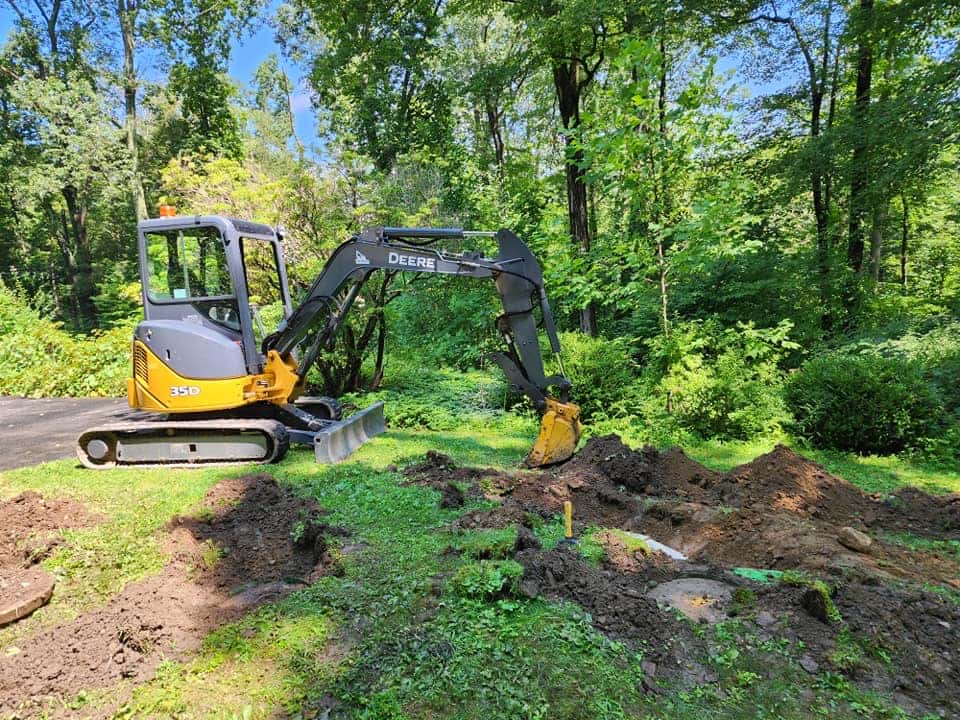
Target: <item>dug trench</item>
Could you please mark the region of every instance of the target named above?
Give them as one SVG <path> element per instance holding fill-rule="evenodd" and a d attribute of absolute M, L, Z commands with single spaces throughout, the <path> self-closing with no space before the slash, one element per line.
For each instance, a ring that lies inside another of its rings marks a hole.
<path fill-rule="evenodd" d="M 33 716 L 69 700 L 80 692 L 107 687 L 118 704 L 133 686 L 150 679 L 160 661 L 183 659 L 196 652 L 205 636 L 218 627 L 234 620 L 264 602 L 276 600 L 330 572 L 334 566 L 328 551 L 328 538 L 346 533 L 322 522 L 323 511 L 315 501 L 299 497 L 265 474 L 223 480 L 208 491 L 199 508 L 188 516 L 174 517 L 160 533 L 170 559 L 160 573 L 130 584 L 101 607 L 63 624 L 42 630 L 5 649 L 0 659 L 0 715 Z M 36 535 L 36 528 L 24 522 L 2 539 L 15 558 L 24 557 L 23 542 L 17 538 Z M 84 522 L 93 517 L 72 503 L 72 513 Z M 44 504 L 60 507 L 60 501 L 50 500 Z M 39 495 L 29 501 L 37 505 Z"/>
<path fill-rule="evenodd" d="M 843 675 L 861 689 L 882 692 L 908 713 L 960 717 L 960 558 L 955 554 L 913 550 L 894 542 L 893 534 L 905 532 L 931 540 L 951 541 L 960 538 L 960 495 L 933 496 L 910 488 L 886 496 L 869 494 L 783 446 L 725 473 L 711 471 L 675 448 L 662 453 L 650 447 L 632 451 L 615 436 L 592 438 L 574 458 L 552 470 L 516 473 L 459 467 L 437 452 L 403 471 L 411 482 L 436 487 L 447 505 L 481 495 L 497 504 L 466 512 L 449 527 L 452 532 L 516 526 L 518 538 L 513 557 L 525 568 L 519 591 L 528 596 L 573 601 L 587 610 L 597 630 L 643 651 L 646 690 L 655 692 L 716 681 L 708 658 L 711 650 L 694 625 L 736 618 L 745 634 L 763 640 L 785 641 L 794 649 L 792 659 L 814 677 L 828 671 Z M 598 565 L 566 545 L 545 551 L 531 529 L 556 517 L 567 500 L 573 503 L 576 535 L 591 534 L 606 550 Z M 675 558 L 649 548 L 637 533 L 678 551 Z"/>

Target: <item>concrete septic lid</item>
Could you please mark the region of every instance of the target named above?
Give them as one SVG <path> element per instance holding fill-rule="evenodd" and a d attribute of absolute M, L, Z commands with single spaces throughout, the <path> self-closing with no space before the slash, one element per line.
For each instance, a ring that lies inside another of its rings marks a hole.
<path fill-rule="evenodd" d="M 50 600 L 56 582 L 50 574 L 39 568 L 0 570 L 0 626 L 6 625 L 29 615 Z"/>
<path fill-rule="evenodd" d="M 728 619 L 727 611 L 731 604 L 733 587 L 721 581 L 697 578 L 682 578 L 658 585 L 647 594 L 658 602 L 677 609 L 690 619 L 699 622 L 715 623 Z"/>

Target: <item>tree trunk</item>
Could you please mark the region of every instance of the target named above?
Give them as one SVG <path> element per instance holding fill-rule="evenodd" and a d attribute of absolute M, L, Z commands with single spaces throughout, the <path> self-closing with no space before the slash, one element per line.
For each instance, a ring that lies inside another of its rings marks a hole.
<path fill-rule="evenodd" d="M 495 160 L 498 171 L 502 171 L 505 160 L 505 146 L 501 124 L 501 114 L 494 100 L 486 96 L 484 100 L 488 132 L 493 146 Z"/>
<path fill-rule="evenodd" d="M 137 221 L 146 219 L 148 215 L 139 162 L 136 101 L 137 83 L 135 64 L 135 26 L 138 0 L 117 0 L 117 9 L 121 30 L 124 60 L 123 87 L 125 106 L 125 128 L 126 140 L 131 166 L 131 193 Z"/>
<path fill-rule="evenodd" d="M 96 309 L 93 299 L 95 288 L 93 277 L 93 266 L 89 248 L 86 223 L 86 212 L 79 198 L 76 188 L 69 185 L 61 190 L 67 207 L 69 228 L 74 249 L 73 277 L 71 283 L 73 291 L 77 316 L 77 326 L 85 330 L 95 325 Z"/>
<path fill-rule="evenodd" d="M 567 133 L 565 137 L 566 148 L 565 167 L 569 226 L 571 235 L 574 241 L 583 252 L 590 251 L 591 241 L 589 229 L 588 206 L 586 187 L 582 165 L 583 155 L 581 150 L 574 147 L 571 131 L 579 130 L 580 118 L 581 75 L 583 71 L 578 60 L 572 60 L 567 62 L 557 63 L 553 69 L 553 74 L 562 124 Z M 585 308 L 580 310 L 580 331 L 591 336 L 597 336 L 596 316 L 594 303 L 590 302 Z"/>
<path fill-rule="evenodd" d="M 867 211 L 867 195 L 869 180 L 867 163 L 869 158 L 868 126 L 872 79 L 872 47 L 867 36 L 867 29 L 861 26 L 858 52 L 855 100 L 854 109 L 854 147 L 852 160 L 849 202 L 849 222 L 847 255 L 849 266 L 860 274 L 864 269 L 864 223 Z M 868 25 L 872 16 L 873 0 L 860 0 L 858 21 L 863 25 Z"/>
<path fill-rule="evenodd" d="M 909 228 L 909 208 L 907 198 L 905 193 L 901 193 L 902 211 L 900 254 L 900 283 L 904 291 L 907 287 L 907 268 L 908 250 Z"/>
<path fill-rule="evenodd" d="M 883 246 L 883 226 L 886 220 L 887 210 L 886 203 L 878 203 L 873 214 L 871 235 L 870 238 L 870 275 L 874 281 L 879 281 Z"/>

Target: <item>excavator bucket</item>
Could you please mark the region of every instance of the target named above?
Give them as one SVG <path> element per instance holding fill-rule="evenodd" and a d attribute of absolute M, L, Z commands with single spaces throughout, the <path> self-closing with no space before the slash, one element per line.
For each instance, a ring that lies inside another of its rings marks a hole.
<path fill-rule="evenodd" d="M 332 424 L 317 432 L 314 441 L 315 454 L 317 462 L 325 464 L 333 464 L 343 461 L 370 439 L 385 432 L 384 402 L 377 402 L 365 409 L 345 419 Z"/>
<path fill-rule="evenodd" d="M 582 433 L 579 406 L 572 403 L 565 403 L 553 398 L 547 397 L 547 409 L 541 421 L 541 429 L 533 447 L 524 463 L 526 467 L 534 468 L 543 467 L 563 462 L 573 455 Z"/>

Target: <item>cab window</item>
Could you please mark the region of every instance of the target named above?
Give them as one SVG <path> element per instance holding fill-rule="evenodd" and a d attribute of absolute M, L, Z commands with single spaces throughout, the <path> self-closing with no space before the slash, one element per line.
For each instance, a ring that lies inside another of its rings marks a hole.
<path fill-rule="evenodd" d="M 154 303 L 191 303 L 211 320 L 235 329 L 239 328 L 235 292 L 231 280 L 224 247 L 219 231 L 213 227 L 197 227 L 185 229 L 148 232 L 145 237 L 148 263 L 148 297 Z"/>
<path fill-rule="evenodd" d="M 282 293 L 278 258 L 275 245 L 271 241 L 242 236 L 240 244 L 249 295 L 249 301 L 254 319 L 254 334 L 259 343 L 264 335 L 274 330 L 285 315 L 284 297 Z"/>

